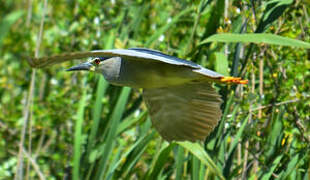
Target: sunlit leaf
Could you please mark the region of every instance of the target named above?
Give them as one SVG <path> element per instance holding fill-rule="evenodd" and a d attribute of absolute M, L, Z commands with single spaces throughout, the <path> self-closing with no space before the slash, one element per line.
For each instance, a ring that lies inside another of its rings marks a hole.
<path fill-rule="evenodd" d="M 216 34 L 202 41 L 201 44 L 203 44 L 211 42 L 216 42 L 235 43 L 239 42 L 246 43 L 258 43 L 256 44 L 263 43 L 273 45 L 278 45 L 294 47 L 306 48 L 309 49 L 310 47 L 310 43 L 298 40 L 280 36 L 279 35 L 271 34 L 266 34 L 262 33 L 262 34 L 257 33 L 253 34 L 236 34 L 225 33 L 221 34 Z"/>

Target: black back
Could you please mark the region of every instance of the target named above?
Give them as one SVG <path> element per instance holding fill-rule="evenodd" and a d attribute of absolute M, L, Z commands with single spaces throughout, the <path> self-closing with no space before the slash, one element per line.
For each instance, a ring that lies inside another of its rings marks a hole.
<path fill-rule="evenodd" d="M 132 50 L 145 53 L 154 55 L 166 58 L 171 60 L 174 61 L 180 62 L 193 67 L 196 68 L 200 68 L 200 66 L 195 63 L 191 61 L 189 61 L 182 59 L 172 56 L 165 54 L 159 51 L 143 48 L 129 48 L 129 50 Z"/>

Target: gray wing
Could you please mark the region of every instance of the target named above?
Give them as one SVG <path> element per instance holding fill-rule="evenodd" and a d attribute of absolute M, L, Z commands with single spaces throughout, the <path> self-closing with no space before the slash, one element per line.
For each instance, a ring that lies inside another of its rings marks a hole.
<path fill-rule="evenodd" d="M 86 52 L 68 53 L 54 56 L 28 59 L 29 64 L 33 67 L 37 68 L 41 68 L 71 60 L 77 59 L 81 59 L 91 57 L 112 57 L 117 56 L 130 59 L 141 60 L 151 60 L 177 65 L 186 66 L 191 68 L 196 69 L 200 68 L 200 66 L 192 62 L 188 63 L 190 61 L 185 61 L 175 60 L 175 58 L 170 58 L 173 56 L 167 56 L 169 55 L 164 56 L 163 53 L 158 54 L 154 53 L 149 53 L 132 49 L 133 50 L 127 49 L 114 49 L 112 50 L 99 50 Z"/>
<path fill-rule="evenodd" d="M 189 61 L 175 57 L 176 56 L 171 56 L 163 53 L 159 51 L 145 48 L 129 48 L 129 50 L 134 50 L 136 51 L 145 53 L 158 56 L 169 59 L 169 60 L 178 62 L 183 64 L 187 64 L 189 66 L 197 68 L 199 68 L 201 67 L 197 64 L 191 61 Z"/>
<path fill-rule="evenodd" d="M 221 77 L 225 77 L 223 75 L 211 70 L 205 68 L 201 66 L 200 67 L 199 69 L 193 69 L 193 71 L 203 75 L 209 77 L 213 79 L 215 78 L 216 79 Z"/>
<path fill-rule="evenodd" d="M 189 141 L 204 140 L 218 123 L 221 117 L 221 111 L 220 106 L 222 102 L 220 96 L 211 85 L 211 82 L 193 82 L 186 84 L 164 88 L 144 89 L 143 96 L 149 110 L 149 111 L 153 125 L 164 139 L 168 141 L 176 140 L 177 141 L 183 141 L 187 140 Z"/>

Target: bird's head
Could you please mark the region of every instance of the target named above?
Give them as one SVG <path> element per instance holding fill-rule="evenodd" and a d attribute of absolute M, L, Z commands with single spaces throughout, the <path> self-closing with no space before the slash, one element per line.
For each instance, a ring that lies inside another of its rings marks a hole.
<path fill-rule="evenodd" d="M 103 75 L 107 81 L 108 81 L 113 84 L 118 83 L 120 74 L 121 64 L 121 60 L 123 60 L 119 57 L 96 57 L 87 62 L 85 62 L 67 69 L 67 71 L 92 71 Z"/>
<path fill-rule="evenodd" d="M 101 70 L 102 70 L 105 63 L 104 64 L 104 60 L 109 59 L 105 57 L 94 57 L 96 58 L 92 58 L 90 61 L 79 64 L 72 67 L 66 70 L 69 71 L 88 71 L 101 72 Z"/>

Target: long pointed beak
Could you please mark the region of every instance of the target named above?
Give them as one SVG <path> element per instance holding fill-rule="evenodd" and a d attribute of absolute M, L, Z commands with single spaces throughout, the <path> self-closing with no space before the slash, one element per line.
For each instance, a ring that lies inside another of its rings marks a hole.
<path fill-rule="evenodd" d="M 86 63 L 82 63 L 78 65 L 72 67 L 66 70 L 67 71 L 76 71 L 83 70 L 90 71 L 92 69 L 93 65 L 89 62 L 84 62 Z"/>

